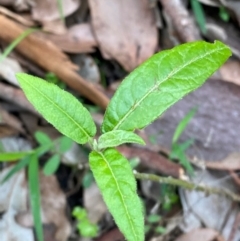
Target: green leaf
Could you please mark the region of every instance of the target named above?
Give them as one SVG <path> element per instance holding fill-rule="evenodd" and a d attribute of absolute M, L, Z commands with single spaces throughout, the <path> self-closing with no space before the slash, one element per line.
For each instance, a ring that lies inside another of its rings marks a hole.
<path fill-rule="evenodd" d="M 28 173 L 28 180 L 30 199 L 31 209 L 34 221 L 34 225 L 36 230 L 37 241 L 44 241 L 43 236 L 43 231 L 41 219 L 41 207 L 40 194 L 39 179 L 39 175 L 38 171 L 39 167 L 37 156 L 38 155 L 34 154 L 32 155 L 31 156 L 31 160 L 29 164 Z"/>
<path fill-rule="evenodd" d="M 58 168 L 60 164 L 60 156 L 57 154 L 54 155 L 48 160 L 44 166 L 43 170 L 44 174 L 48 176 L 49 175 L 53 175 L 51 174 L 55 173 Z"/>
<path fill-rule="evenodd" d="M 59 151 L 62 153 L 64 153 L 70 149 L 73 143 L 73 141 L 69 138 L 64 136 L 60 138 L 60 139 Z"/>
<path fill-rule="evenodd" d="M 209 76 L 210 76 L 225 62 L 231 54 L 230 48 L 217 40 L 213 44 L 201 41 L 180 45 L 170 50 L 162 51 L 154 55 L 137 68 L 125 78 L 111 100 L 106 111 L 101 129 L 103 133 L 115 130 L 125 130 L 130 131 L 143 128 L 152 122 L 164 112 L 168 108 L 187 94 L 201 86 Z"/>
<path fill-rule="evenodd" d="M 135 143 L 143 145 L 145 144 L 144 140 L 136 134 L 132 132 L 128 131 L 120 130 L 113 130 L 115 131 L 111 131 L 104 134 L 99 137 L 98 144 L 99 149 L 101 149 L 109 147 L 115 147 L 125 143 Z"/>
<path fill-rule="evenodd" d="M 173 143 L 177 142 L 182 133 L 185 129 L 190 121 L 196 113 L 196 108 L 195 108 L 190 111 L 189 112 L 179 123 L 176 129 L 175 130 L 173 137 L 172 142 Z"/>
<path fill-rule="evenodd" d="M 62 133 L 72 139 L 78 143 L 83 144 L 87 142 L 95 135 L 96 131 L 96 127 L 89 112 L 77 99 L 67 92 L 61 89 L 55 85 L 42 80 L 42 79 L 25 74 L 21 73 L 16 75 L 17 78 L 22 88 L 28 99 L 38 111 L 42 114 L 44 118 L 58 129 Z"/>
<path fill-rule="evenodd" d="M 198 24 L 202 33 L 205 34 L 206 34 L 206 22 L 205 17 L 204 10 L 201 4 L 198 0 L 191 0 L 190 3 L 191 1 L 191 6 L 195 16 L 196 20 L 196 21 Z"/>
<path fill-rule="evenodd" d="M 11 169 L 6 175 L 1 182 L 2 184 L 8 180 L 10 178 L 16 173 L 29 164 L 29 163 L 31 159 L 31 155 L 27 155 L 29 156 L 26 156 L 15 165 Z"/>
<path fill-rule="evenodd" d="M 33 152 L 29 151 L 27 152 L 8 152 L 0 153 L 0 161 L 15 161 L 21 159 L 26 156 L 32 153 Z"/>
<path fill-rule="evenodd" d="M 228 22 L 230 18 L 230 16 L 228 12 L 224 6 L 220 6 L 219 11 L 219 15 L 222 20 L 226 22 Z"/>
<path fill-rule="evenodd" d="M 88 220 L 84 220 L 79 223 L 78 223 L 77 227 L 81 236 L 84 237 L 96 237 L 98 232 L 98 228 L 97 225 L 90 223 L 90 221 Z"/>
<path fill-rule="evenodd" d="M 161 218 L 161 216 L 156 214 L 150 214 L 147 218 L 147 222 L 150 223 L 156 223 L 160 222 Z"/>
<path fill-rule="evenodd" d="M 35 138 L 40 145 L 43 145 L 52 143 L 52 141 L 49 137 L 48 135 L 43 132 L 39 131 L 37 131 L 37 133 L 36 131 L 34 135 L 35 137 Z"/>
<path fill-rule="evenodd" d="M 99 188 L 102 193 L 104 199 L 116 223 L 123 234 L 128 241 L 144 241 L 144 223 L 142 203 L 137 195 L 136 190 L 136 182 L 130 166 L 127 159 L 120 154 L 117 150 L 111 148 L 106 150 L 103 152 L 97 152 L 95 151 L 91 152 L 89 157 L 90 165 L 92 171 Z"/>

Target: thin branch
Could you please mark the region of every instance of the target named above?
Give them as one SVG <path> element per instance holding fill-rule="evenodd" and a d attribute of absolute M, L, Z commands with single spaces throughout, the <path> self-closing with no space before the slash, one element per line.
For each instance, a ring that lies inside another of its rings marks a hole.
<path fill-rule="evenodd" d="M 233 200 L 233 201 L 240 202 L 240 196 L 226 189 L 213 187 L 206 186 L 202 185 L 198 185 L 194 183 L 187 181 L 178 179 L 171 177 L 164 177 L 152 174 L 140 173 L 134 171 L 134 174 L 137 179 L 146 180 L 150 180 L 156 182 L 172 185 L 184 188 L 188 190 L 192 190 L 199 191 L 203 192 L 207 194 L 215 194 L 227 197 Z"/>

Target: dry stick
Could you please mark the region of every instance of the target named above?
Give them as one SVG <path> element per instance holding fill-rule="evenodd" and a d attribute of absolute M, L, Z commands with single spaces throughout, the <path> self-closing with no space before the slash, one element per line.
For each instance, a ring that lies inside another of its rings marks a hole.
<path fill-rule="evenodd" d="M 72 88 L 76 90 L 84 96 L 102 108 L 105 109 L 108 104 L 109 100 L 104 94 L 97 89 L 95 85 L 91 83 L 86 81 L 76 73 L 77 66 L 73 64 L 65 54 L 56 46 L 50 42 L 45 39 L 41 39 L 33 35 L 30 35 L 23 40 L 16 48 L 20 53 L 46 70 L 55 73 L 58 77 Z M 4 41 L 9 43 L 16 39 L 19 35 L 23 33 L 24 29 L 19 25 L 2 15 L 0 15 L 0 39 L 4 40 Z"/>
<path fill-rule="evenodd" d="M 146 180 L 150 180 L 156 182 L 172 185 L 184 188 L 190 190 L 200 191 L 205 193 L 208 194 L 215 194 L 227 197 L 233 200 L 234 201 L 240 202 L 240 196 L 226 189 L 211 187 L 202 185 L 198 185 L 194 183 L 183 180 L 177 179 L 170 177 L 164 177 L 152 174 L 139 173 L 135 171 L 134 170 L 134 174 L 137 179 Z"/>

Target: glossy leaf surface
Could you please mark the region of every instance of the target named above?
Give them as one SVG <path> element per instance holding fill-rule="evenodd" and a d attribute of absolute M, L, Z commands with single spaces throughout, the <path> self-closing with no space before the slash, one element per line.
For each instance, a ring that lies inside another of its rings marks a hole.
<path fill-rule="evenodd" d="M 209 76 L 210 76 L 225 62 L 231 54 L 230 49 L 225 45 L 217 40 L 213 44 L 202 41 L 189 43 L 180 45 L 170 50 L 162 51 L 156 54 L 146 61 L 127 76 L 122 82 L 112 99 L 105 113 L 102 129 L 103 133 L 115 130 L 125 130 L 130 131 L 143 128 L 152 122 L 164 112 L 168 108 L 187 94 L 201 86 Z"/>
<path fill-rule="evenodd" d="M 113 130 L 115 131 L 108 132 L 100 136 L 98 142 L 98 147 L 101 149 L 109 147 L 115 147 L 125 143 L 135 143 L 139 144 L 144 145 L 145 143 L 141 137 L 136 134 L 132 132 L 121 130 Z"/>
<path fill-rule="evenodd" d="M 16 76 L 24 92 L 28 99 L 33 105 L 43 116 L 43 117 L 62 133 L 72 139 L 78 143 L 83 144 L 87 142 L 95 135 L 96 131 L 96 127 L 89 112 L 77 99 L 67 92 L 61 89 L 55 85 L 42 80 L 39 78 L 24 74 L 16 74 Z"/>
<path fill-rule="evenodd" d="M 123 234 L 128 241 L 144 241 L 144 223 L 142 205 L 140 200 L 136 192 L 136 182 L 129 163 L 127 159 L 120 154 L 117 150 L 111 148 L 102 152 L 98 152 L 94 151 L 90 153 L 89 162 L 90 160 L 90 166 L 99 188 L 108 207 L 116 223 Z"/>

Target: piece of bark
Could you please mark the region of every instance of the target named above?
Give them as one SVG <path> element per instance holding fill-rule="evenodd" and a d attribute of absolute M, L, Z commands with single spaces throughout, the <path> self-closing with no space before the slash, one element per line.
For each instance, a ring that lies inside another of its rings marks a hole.
<path fill-rule="evenodd" d="M 156 152 L 151 151 L 146 149 L 134 147 L 121 146 L 117 148 L 117 149 L 128 159 L 136 157 L 140 158 L 141 162 L 142 165 L 146 167 L 150 168 L 156 171 L 164 174 L 167 175 L 178 178 L 182 179 L 184 175 L 184 171 L 180 165 L 169 160 Z"/>
<path fill-rule="evenodd" d="M 184 6 L 181 0 L 160 0 L 160 1 L 163 6 L 165 12 L 172 21 L 172 24 L 177 32 L 182 42 L 188 42 L 195 41 L 201 39 L 200 34 L 196 25 L 194 21 L 190 16 L 188 11 L 187 10 Z"/>
<path fill-rule="evenodd" d="M 154 13 L 150 7 L 148 0 L 128 0 L 114 1 L 110 0 L 106 1 L 96 0 L 90 0 L 89 4 L 91 12 L 92 24 L 93 30 L 97 39 L 102 54 L 107 60 L 112 58 L 118 61 L 127 71 L 131 71 L 141 63 L 153 55 L 156 50 L 158 39 L 157 26 L 154 17 Z"/>
<path fill-rule="evenodd" d="M 21 54 L 33 61 L 46 70 L 54 73 L 63 81 L 71 87 L 93 102 L 97 105 L 105 109 L 109 101 L 109 99 L 101 92 L 96 88 L 94 84 L 87 82 L 76 73 L 75 71 L 77 67 L 71 63 L 69 59 L 65 54 L 61 52 L 59 48 L 46 40 L 44 41 L 35 36 L 31 35 L 23 40 L 16 48 Z M 2 39 L 6 42 L 11 42 L 23 33 L 24 29 L 17 24 L 12 21 L 8 19 L 4 16 L 0 15 L 0 39 Z"/>

